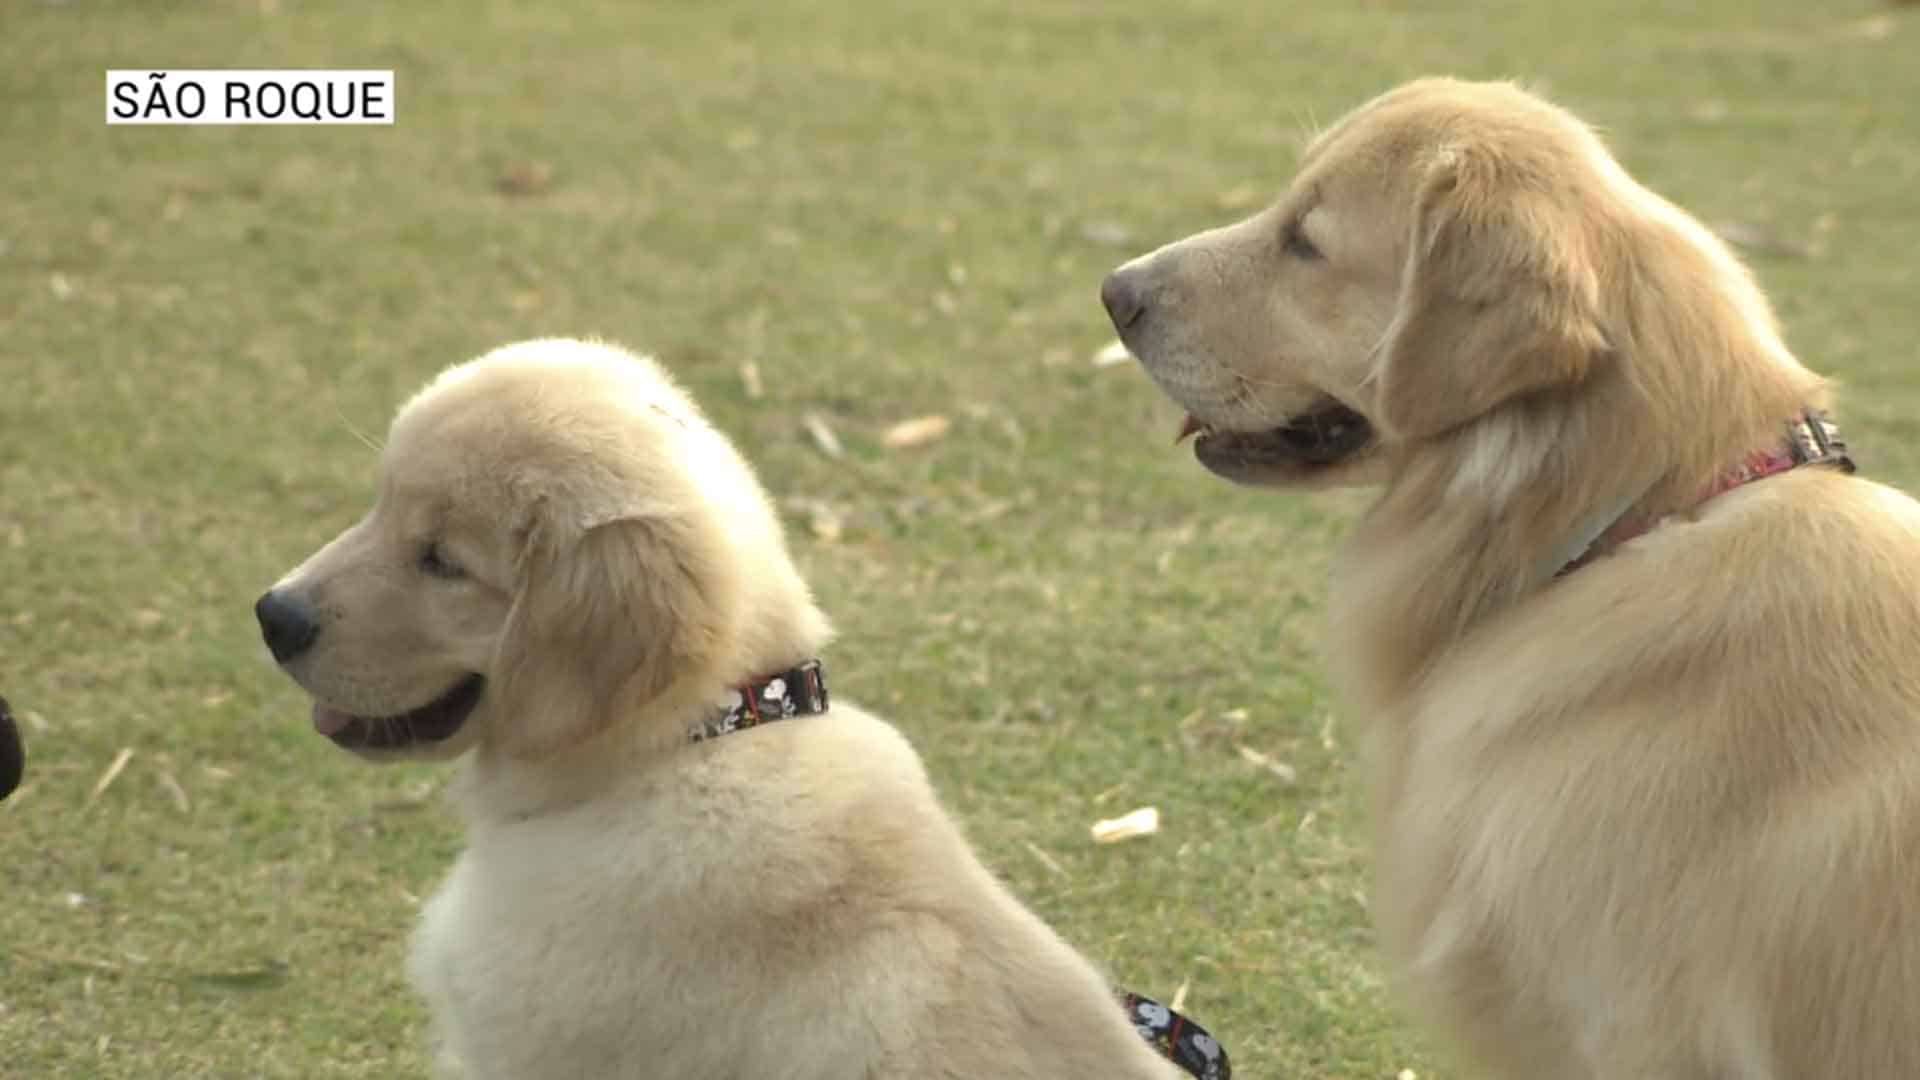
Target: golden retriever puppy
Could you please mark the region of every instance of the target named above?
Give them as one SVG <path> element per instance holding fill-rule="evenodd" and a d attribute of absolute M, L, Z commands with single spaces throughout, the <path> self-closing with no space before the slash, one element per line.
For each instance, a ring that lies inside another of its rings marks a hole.
<path fill-rule="evenodd" d="M 1103 284 L 1103 298 L 1123 338 L 1155 382 L 1184 409 L 1199 463 L 1234 482 L 1272 487 L 1375 484 L 1381 492 L 1338 557 L 1327 606 L 1335 681 L 1372 742 L 1377 876 L 1371 899 L 1382 942 L 1418 1006 L 1494 1076 L 1540 1078 L 1920 1078 L 1920 504 L 1854 475 L 1823 408 L 1823 382 L 1794 359 L 1756 283 L 1719 239 L 1624 172 L 1593 132 L 1567 112 L 1511 85 L 1415 81 L 1362 106 L 1312 141 L 1289 188 L 1268 211 L 1129 261 Z"/>
<path fill-rule="evenodd" d="M 264 637 L 285 671 L 313 696 L 312 723 L 338 745 L 371 758 L 465 757 L 456 795 L 468 830 L 466 851 L 424 911 L 410 965 L 448 1055 L 472 1078 L 850 1078 L 1167 1077 L 1179 1075 L 1141 1039 L 1101 975 L 995 881 L 940 806 L 915 753 L 892 726 L 827 694 L 815 661 L 830 629 L 788 555 L 777 513 L 744 460 L 654 364 L 606 345 L 546 339 L 506 347 L 444 373 L 401 410 L 385 444 L 373 510 L 280 581 L 257 604 Z"/>

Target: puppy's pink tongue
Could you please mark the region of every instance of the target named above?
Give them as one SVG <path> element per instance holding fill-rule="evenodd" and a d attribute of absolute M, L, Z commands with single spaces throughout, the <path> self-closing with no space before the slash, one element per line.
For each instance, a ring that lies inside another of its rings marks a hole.
<path fill-rule="evenodd" d="M 1191 414 L 1186 414 L 1175 440 L 1176 445 L 1184 441 L 1190 436 L 1204 429 L 1205 425 Z"/>
<path fill-rule="evenodd" d="M 317 732 L 326 736 L 331 736 L 346 728 L 355 719 L 350 715 L 315 701 L 312 710 L 312 721 Z"/>

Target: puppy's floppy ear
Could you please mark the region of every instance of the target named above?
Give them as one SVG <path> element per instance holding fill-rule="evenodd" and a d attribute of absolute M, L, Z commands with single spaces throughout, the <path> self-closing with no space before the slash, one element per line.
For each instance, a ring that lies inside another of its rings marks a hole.
<path fill-rule="evenodd" d="M 1609 347 L 1600 323 L 1599 280 L 1587 230 L 1569 193 L 1555 190 L 1547 167 L 1532 168 L 1480 147 L 1445 150 L 1430 164 L 1421 184 L 1398 306 L 1373 373 L 1377 391 L 1375 421 L 1391 438 L 1420 439 L 1462 424 L 1519 395 L 1580 381 Z"/>
<path fill-rule="evenodd" d="M 719 656 L 729 628 L 728 585 L 722 558 L 693 516 L 667 508 L 631 507 L 610 516 L 579 522 L 556 521 L 536 513 L 519 559 L 517 592 L 496 652 L 493 678 L 498 737 L 509 753 L 526 758 L 537 757 L 606 729 L 621 713 L 664 694 L 676 680 L 705 668 Z"/>

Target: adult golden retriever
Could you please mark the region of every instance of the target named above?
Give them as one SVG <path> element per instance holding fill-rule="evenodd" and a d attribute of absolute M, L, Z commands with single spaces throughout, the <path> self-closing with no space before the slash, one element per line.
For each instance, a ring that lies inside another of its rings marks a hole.
<path fill-rule="evenodd" d="M 1417 1005 L 1494 1076 L 1573 1078 L 1920 1078 L 1920 506 L 1901 493 L 1850 475 L 1822 420 L 1823 384 L 1788 352 L 1761 290 L 1725 246 L 1680 210 L 1634 181 L 1573 115 L 1509 84 L 1414 81 L 1362 106 L 1313 141 L 1279 202 L 1245 222 L 1191 237 L 1123 265 L 1102 287 L 1120 334 L 1159 386 L 1186 410 L 1199 462 L 1235 482 L 1282 487 L 1366 483 L 1383 489 L 1338 557 L 1327 606 L 1335 680 L 1373 741 L 1377 880 L 1371 898 L 1382 941 Z"/>
<path fill-rule="evenodd" d="M 830 629 L 789 557 L 777 514 L 746 463 L 656 365 L 606 345 L 548 339 L 509 346 L 445 372 L 400 411 L 384 448 L 373 510 L 280 581 L 256 606 L 265 638 L 284 669 L 314 697 L 313 724 L 340 745 L 373 758 L 465 756 L 457 797 L 468 831 L 466 851 L 424 911 L 410 965 L 449 1055 L 469 1077 L 808 1080 L 832 1078 L 1176 1077 L 1140 1037 L 1100 975 L 991 877 L 938 804 L 917 756 L 893 727 L 847 703 L 755 727 L 734 719 L 797 695 L 775 672 L 804 680 Z"/>

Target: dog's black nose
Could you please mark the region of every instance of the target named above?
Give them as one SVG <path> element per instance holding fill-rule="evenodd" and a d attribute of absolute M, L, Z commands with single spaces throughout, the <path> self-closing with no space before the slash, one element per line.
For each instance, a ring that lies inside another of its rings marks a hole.
<path fill-rule="evenodd" d="M 1106 276 L 1101 288 L 1101 299 L 1116 329 L 1123 332 L 1133 325 L 1146 311 L 1145 291 L 1141 280 L 1143 276 L 1138 268 L 1122 267 Z"/>
<path fill-rule="evenodd" d="M 260 597 L 254 608 L 266 644 L 276 661 L 284 663 L 294 659 L 311 646 L 320 631 L 311 606 L 298 599 L 270 589 Z"/>
<path fill-rule="evenodd" d="M 4 799 L 19 785 L 24 769 L 24 747 L 5 698 L 0 698 L 0 799 Z"/>

